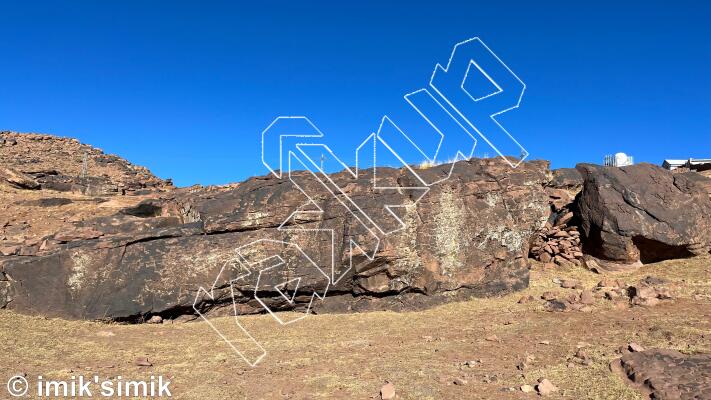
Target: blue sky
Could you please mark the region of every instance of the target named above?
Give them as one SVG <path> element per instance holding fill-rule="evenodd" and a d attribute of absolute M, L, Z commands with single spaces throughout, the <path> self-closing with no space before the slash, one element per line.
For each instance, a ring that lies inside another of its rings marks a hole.
<path fill-rule="evenodd" d="M 573 166 L 577 162 L 601 162 L 603 155 L 623 150 L 640 160 L 659 164 L 664 158 L 711 157 L 711 7 L 704 1 L 558 2 L 446 2 L 265 2 L 260 5 L 236 2 L 152 1 L 95 2 L 91 1 L 4 2 L 0 8 L 0 130 L 41 132 L 74 137 L 147 167 L 161 177 L 172 177 L 178 185 L 225 183 L 268 172 L 260 160 L 260 132 L 278 115 L 306 115 L 326 134 L 326 141 L 346 162 L 354 161 L 354 147 L 378 126 L 381 117 L 402 108 L 404 94 L 426 86 L 435 64 L 446 62 L 454 43 L 477 35 L 528 85 L 520 108 L 499 119 L 536 159 L 551 159 L 553 167 Z M 477 155 L 494 154 L 480 144 Z M 410 161 L 417 161 L 417 154 L 408 154 Z"/>

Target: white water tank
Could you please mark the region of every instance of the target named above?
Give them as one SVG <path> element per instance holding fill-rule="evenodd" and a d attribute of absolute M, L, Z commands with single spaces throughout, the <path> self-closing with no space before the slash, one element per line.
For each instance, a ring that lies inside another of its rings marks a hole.
<path fill-rule="evenodd" d="M 634 163 L 633 157 L 621 152 L 619 152 L 613 155 L 609 155 L 605 156 L 604 163 L 605 166 L 611 166 L 620 167 L 627 166 L 635 164 Z"/>
<path fill-rule="evenodd" d="M 628 162 L 628 157 L 625 153 L 619 152 L 615 154 L 615 165 L 618 166 L 623 166 L 630 165 L 629 160 Z"/>

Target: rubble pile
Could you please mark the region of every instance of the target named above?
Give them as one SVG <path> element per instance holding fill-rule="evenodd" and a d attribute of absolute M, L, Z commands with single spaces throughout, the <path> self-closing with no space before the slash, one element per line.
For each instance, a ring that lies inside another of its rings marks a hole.
<path fill-rule="evenodd" d="M 552 267 L 556 265 L 564 265 L 569 264 L 580 265 L 583 255 L 581 248 L 580 234 L 577 227 L 568 224 L 573 219 L 573 213 L 569 211 L 557 217 L 554 224 L 547 222 L 542 229 L 538 231 L 531 246 L 530 257 L 546 264 L 546 267 Z"/>

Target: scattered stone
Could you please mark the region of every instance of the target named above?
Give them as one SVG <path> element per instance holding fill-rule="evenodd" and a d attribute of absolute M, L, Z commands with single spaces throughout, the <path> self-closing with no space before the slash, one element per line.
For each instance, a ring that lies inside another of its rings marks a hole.
<path fill-rule="evenodd" d="M 21 248 L 21 246 L 17 245 L 13 246 L 6 246 L 0 247 L 0 254 L 1 254 L 5 256 L 10 256 L 18 254 Z"/>
<path fill-rule="evenodd" d="M 520 390 L 524 393 L 530 393 L 534 391 L 535 390 L 533 386 L 527 384 L 520 386 Z"/>
<path fill-rule="evenodd" d="M 524 304 L 529 303 L 535 301 L 535 298 L 531 295 L 527 295 L 529 296 L 525 296 L 521 297 L 518 301 L 518 304 Z M 0 250 L 1 252 L 1 248 Z"/>
<path fill-rule="evenodd" d="M 669 300 L 673 298 L 671 291 L 668 288 L 659 286 L 651 286 L 648 282 L 661 282 L 663 281 L 654 278 L 648 277 L 638 283 L 630 286 L 627 289 L 627 294 L 630 299 L 630 303 L 634 306 L 654 306 L 660 303 L 660 300 Z"/>
<path fill-rule="evenodd" d="M 584 350 L 580 349 L 579 348 L 574 357 L 581 364 L 587 366 L 593 365 L 593 361 Z"/>
<path fill-rule="evenodd" d="M 386 383 L 386 384 L 382 386 L 380 392 L 380 396 L 382 400 L 391 400 L 395 398 L 395 388 L 393 384 L 389 382 Z"/>
<path fill-rule="evenodd" d="M 644 347 L 634 342 L 631 342 L 628 344 L 628 348 L 630 352 L 640 352 L 645 351 Z"/>
<path fill-rule="evenodd" d="M 492 335 L 487 337 L 484 339 L 487 341 L 493 342 L 497 342 L 500 341 L 500 340 L 497 335 Z"/>
<path fill-rule="evenodd" d="M 580 295 L 580 301 L 582 304 L 589 305 L 594 304 L 595 300 L 592 291 L 588 290 L 584 290 Z"/>
<path fill-rule="evenodd" d="M 569 289 L 574 288 L 581 285 L 580 281 L 567 279 L 561 281 L 560 286 L 563 288 Z"/>
<path fill-rule="evenodd" d="M 565 311 L 569 309 L 569 305 L 568 303 L 556 300 L 548 300 L 544 306 L 544 310 L 551 312 L 561 312 Z"/>
<path fill-rule="evenodd" d="M 544 379 L 540 379 L 538 384 L 536 385 L 536 389 L 538 393 L 542 396 L 547 396 L 558 390 L 558 388 L 554 385 L 547 379 L 543 378 Z"/>
<path fill-rule="evenodd" d="M 460 386 L 464 386 L 468 384 L 468 381 L 464 379 L 460 378 L 456 378 L 453 380 L 453 384 L 456 385 Z"/>
<path fill-rule="evenodd" d="M 149 324 L 161 324 L 163 323 L 163 319 L 162 317 L 158 315 L 154 315 L 146 322 Z"/>
<path fill-rule="evenodd" d="M 657 288 L 656 290 L 657 294 L 657 298 L 661 300 L 669 300 L 673 298 L 672 294 L 668 288 Z"/>
<path fill-rule="evenodd" d="M 605 299 L 609 300 L 613 300 L 617 299 L 622 296 L 616 291 L 606 291 L 604 294 Z"/>
<path fill-rule="evenodd" d="M 631 301 L 631 304 L 635 306 L 643 306 L 648 307 L 655 306 L 659 304 L 660 300 L 656 298 L 642 297 L 633 297 Z"/>
<path fill-rule="evenodd" d="M 145 367 L 150 367 L 154 365 L 145 357 L 140 357 L 136 359 L 134 363 L 136 366 Z"/>
<path fill-rule="evenodd" d="M 648 276 L 643 279 L 639 282 L 647 285 L 652 286 L 664 285 L 668 283 L 669 282 L 665 279 L 659 278 L 651 276 Z"/>
<path fill-rule="evenodd" d="M 548 301 L 554 300 L 557 298 L 557 294 L 548 290 L 541 295 L 541 299 Z"/>

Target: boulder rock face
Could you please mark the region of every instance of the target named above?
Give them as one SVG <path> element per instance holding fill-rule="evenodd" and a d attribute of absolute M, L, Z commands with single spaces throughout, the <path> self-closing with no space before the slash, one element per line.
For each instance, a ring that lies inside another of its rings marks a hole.
<path fill-rule="evenodd" d="M 343 311 L 373 309 L 413 309 L 474 296 L 496 296 L 528 286 L 527 252 L 532 234 L 544 224 L 551 213 L 544 187 L 550 177 L 547 161 L 526 162 L 514 170 L 500 159 L 458 162 L 450 178 L 424 193 L 411 190 L 410 175 L 403 169 L 378 169 L 378 185 L 393 189 L 373 189 L 373 171 L 365 171 L 355 178 L 344 172 L 329 176 L 352 202 L 328 192 L 322 183 L 309 173 L 293 173 L 293 180 L 262 176 L 222 189 L 196 187 L 173 190 L 111 216 L 77 222 L 72 230 L 46 237 L 36 255 L 0 257 L 0 305 L 20 312 L 81 319 L 138 320 L 154 314 L 169 318 L 194 313 L 193 304 L 202 312 L 218 314 L 232 309 L 233 301 L 239 313 L 302 309 L 310 306 L 319 311 Z M 444 165 L 417 171 L 422 177 L 446 175 L 450 166 Z M 362 222 L 367 215 L 387 234 L 373 234 Z M 324 301 L 313 297 L 327 295 Z"/>
<path fill-rule="evenodd" d="M 706 192 L 685 174 L 675 174 L 654 165 L 642 164 L 620 168 L 581 164 L 577 166 L 584 179 L 584 187 L 575 203 L 579 215 L 585 252 L 601 260 L 624 264 L 657 262 L 664 259 L 681 258 L 708 252 L 711 245 L 711 202 Z"/>
<path fill-rule="evenodd" d="M 697 172 L 692 171 L 683 173 L 681 174 L 692 181 L 711 197 L 711 170 L 707 171 Z"/>
<path fill-rule="evenodd" d="M 617 370 L 627 379 L 631 385 L 641 391 L 647 398 L 665 400 L 691 400 L 711 398 L 711 355 L 707 354 L 686 355 L 674 350 L 658 349 L 627 353 L 613 365 L 613 370 Z"/>

